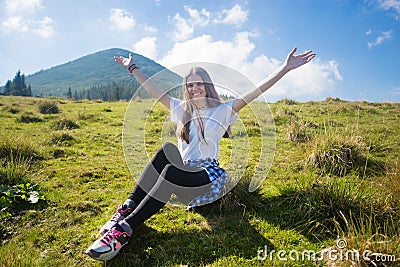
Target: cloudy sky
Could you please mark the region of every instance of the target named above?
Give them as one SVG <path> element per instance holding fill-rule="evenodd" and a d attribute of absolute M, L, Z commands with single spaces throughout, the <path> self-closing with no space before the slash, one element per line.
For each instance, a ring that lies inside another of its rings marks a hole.
<path fill-rule="evenodd" d="M 400 0 L 297 0 L 211 0 L 197 1 L 155 0 L 141 1 L 115 0 L 111 1 L 101 0 L 0 0 L 0 85 L 12 78 L 19 69 L 26 75 L 61 64 L 91 53 L 110 48 L 123 48 L 146 56 L 167 67 L 171 67 L 188 62 L 210 62 L 224 64 L 242 73 L 256 83 L 263 79 L 282 63 L 293 46 L 297 46 L 300 52 L 311 49 L 317 53 L 317 58 L 310 64 L 289 74 L 265 95 L 269 100 L 274 101 L 285 97 L 301 101 L 322 100 L 329 96 L 350 100 L 387 101 L 400 101 Z"/>

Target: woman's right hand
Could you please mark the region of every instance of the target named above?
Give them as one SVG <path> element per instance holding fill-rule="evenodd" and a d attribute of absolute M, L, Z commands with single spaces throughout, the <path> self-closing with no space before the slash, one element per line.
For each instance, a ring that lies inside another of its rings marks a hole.
<path fill-rule="evenodd" d="M 134 65 L 134 61 L 131 53 L 130 53 L 128 58 L 126 58 L 122 56 L 119 57 L 115 56 L 114 57 L 115 62 L 121 66 L 128 69 L 130 66 Z"/>
<path fill-rule="evenodd" d="M 135 65 L 131 52 L 128 58 L 121 56 L 120 57 L 114 56 L 114 59 L 116 63 L 125 68 L 132 74 L 139 83 L 140 84 L 146 89 L 149 94 L 158 100 L 169 109 L 170 107 L 170 96 L 163 91 L 158 86 L 152 79 L 148 78 L 145 74 L 138 70 L 140 69 Z M 135 70 L 137 71 L 132 71 Z"/>

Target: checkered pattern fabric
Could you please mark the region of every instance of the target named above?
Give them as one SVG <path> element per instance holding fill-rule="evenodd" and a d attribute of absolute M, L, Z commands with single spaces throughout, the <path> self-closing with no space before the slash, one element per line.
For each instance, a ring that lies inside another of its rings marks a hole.
<path fill-rule="evenodd" d="M 198 206 L 204 205 L 212 202 L 220 198 L 223 192 L 223 188 L 227 181 L 228 175 L 224 169 L 219 166 L 218 160 L 214 159 L 206 158 L 208 159 L 189 160 L 183 163 L 186 165 L 200 167 L 204 168 L 208 175 L 210 179 L 211 183 L 211 190 L 205 194 L 197 197 L 190 202 L 187 208 L 188 209 Z"/>

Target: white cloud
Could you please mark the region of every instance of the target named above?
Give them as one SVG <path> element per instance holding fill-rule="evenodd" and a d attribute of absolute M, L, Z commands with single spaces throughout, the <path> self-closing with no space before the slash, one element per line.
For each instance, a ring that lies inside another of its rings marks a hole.
<path fill-rule="evenodd" d="M 294 98 L 300 98 L 311 97 L 316 98 L 323 95 L 324 93 L 333 91 L 337 82 L 343 81 L 343 78 L 339 71 L 337 62 L 333 60 L 327 62 L 323 62 L 319 60 L 313 60 L 313 61 L 304 66 L 293 71 L 288 74 L 280 81 L 264 94 L 268 98 L 281 99 L 285 97 Z M 245 61 L 239 69 L 257 84 L 264 79 L 270 74 L 274 72 L 283 62 L 275 58 L 270 58 L 264 55 L 261 55 L 252 60 Z"/>
<path fill-rule="evenodd" d="M 48 17 L 44 17 L 44 18 L 36 23 L 38 27 L 37 28 L 33 30 L 33 32 L 45 38 L 48 38 L 53 36 L 55 31 L 54 32 L 53 22 L 54 22 L 52 18 Z"/>
<path fill-rule="evenodd" d="M 237 34 L 233 42 L 223 41 L 214 41 L 211 35 L 204 35 L 182 42 L 177 42 L 174 46 L 161 61 L 161 64 L 167 66 L 171 66 L 192 61 L 201 61 L 217 63 L 223 63 L 227 65 L 236 67 L 245 60 L 249 53 L 254 49 L 254 45 L 248 40 L 249 33 L 245 32 Z"/>
<path fill-rule="evenodd" d="M 325 65 L 323 64 L 320 65 L 324 68 L 321 68 L 325 71 L 328 71 L 334 75 L 335 79 L 339 81 L 343 81 L 343 77 L 339 71 L 338 64 L 336 61 L 332 60 L 328 61 Z"/>
<path fill-rule="evenodd" d="M 390 40 L 392 36 L 392 30 L 388 30 L 390 31 L 383 32 L 377 37 L 375 41 L 367 43 L 369 49 L 370 49 L 375 46 L 377 46 L 381 44 L 385 41 Z"/>
<path fill-rule="evenodd" d="M 278 68 L 283 63 L 275 58 L 264 55 L 260 55 L 254 58 L 250 58 L 250 53 L 254 50 L 255 46 L 250 39 L 254 34 L 247 32 L 239 32 L 232 41 L 213 40 L 212 35 L 204 35 L 181 42 L 177 42 L 173 47 L 159 62 L 163 65 L 170 68 L 178 65 L 195 62 L 205 62 L 222 64 L 238 71 L 250 78 L 254 83 L 258 83 Z M 266 95 L 275 97 L 279 99 L 285 97 L 304 97 L 309 96 L 316 97 L 324 92 L 334 90 L 336 83 L 343 80 L 338 67 L 338 63 L 333 60 L 327 62 L 323 62 L 319 60 L 314 61 L 290 73 L 270 90 Z M 242 93 L 249 88 L 239 88 L 237 92 Z"/>
<path fill-rule="evenodd" d="M 379 7 L 387 11 L 390 10 L 394 10 L 397 14 L 396 19 L 398 19 L 398 17 L 400 14 L 400 0 L 378 0 L 378 3 Z"/>
<path fill-rule="evenodd" d="M 157 49 L 156 42 L 157 38 L 155 37 L 144 37 L 133 45 L 134 52 L 142 55 L 149 58 L 154 60 L 156 58 L 157 54 Z"/>
<path fill-rule="evenodd" d="M 179 41 L 183 41 L 189 39 L 193 34 L 196 26 L 204 27 L 212 23 L 217 24 L 225 24 L 239 26 L 247 21 L 248 11 L 243 10 L 239 5 L 235 5 L 230 9 L 223 9 L 222 11 L 213 13 L 204 8 L 200 10 L 192 8 L 188 6 L 184 6 L 185 10 L 189 16 L 188 18 L 183 17 L 180 13 L 176 13 L 172 19 L 169 19 L 169 22 L 175 25 L 173 35 L 174 40 Z"/>
<path fill-rule="evenodd" d="M 400 95 L 400 87 L 399 87 L 392 89 L 392 93 L 396 95 Z"/>
<path fill-rule="evenodd" d="M 146 24 L 142 26 L 143 30 L 150 33 L 156 33 L 158 31 L 157 28 L 150 26 Z"/>
<path fill-rule="evenodd" d="M 400 87 L 395 87 L 393 88 L 387 92 L 386 97 L 385 95 L 383 99 L 384 101 L 393 102 L 399 102 L 400 100 Z"/>
<path fill-rule="evenodd" d="M 209 25 L 211 13 L 203 8 L 201 11 L 185 6 L 185 10 L 189 15 L 189 19 L 185 19 L 177 12 L 174 17 L 170 19 L 170 23 L 174 24 L 175 28 L 173 35 L 174 40 L 178 41 L 182 41 L 186 40 L 191 37 L 194 31 L 194 26 L 206 26 L 208 23 Z"/>
<path fill-rule="evenodd" d="M 7 12 L 11 13 L 26 12 L 34 12 L 38 9 L 39 9 L 43 8 L 42 1 L 40 0 L 6 0 L 5 3 L 6 8 Z"/>
<path fill-rule="evenodd" d="M 217 19 L 214 20 L 215 23 L 231 24 L 236 25 L 240 25 L 247 21 L 248 15 L 248 11 L 242 9 L 239 5 L 235 5 L 230 9 L 225 9 L 220 12 Z"/>
<path fill-rule="evenodd" d="M 175 25 L 175 29 L 173 35 L 174 40 L 178 41 L 182 41 L 187 39 L 192 35 L 194 31 L 194 27 L 193 25 L 189 25 L 189 23 L 183 18 L 181 16 L 178 12 L 173 18 L 172 20 L 169 20 Z"/>
<path fill-rule="evenodd" d="M 211 12 L 210 12 L 203 8 L 201 11 L 186 6 L 184 7 L 188 14 L 189 14 L 191 23 L 193 25 L 206 26 L 210 21 Z"/>
<path fill-rule="evenodd" d="M 115 30 L 126 31 L 132 30 L 135 25 L 135 20 L 131 14 L 123 9 L 114 8 L 110 10 L 110 28 Z"/>
<path fill-rule="evenodd" d="M 18 32 L 23 33 L 30 32 L 45 38 L 49 38 L 53 36 L 55 32 L 53 25 L 53 19 L 49 17 L 45 17 L 42 19 L 37 21 L 33 20 L 26 19 L 20 16 L 9 16 L 6 20 L 2 22 L 1 27 L 2 30 L 7 33 Z"/>
<path fill-rule="evenodd" d="M 51 17 L 46 16 L 41 19 L 37 19 L 35 12 L 39 9 L 43 9 L 44 7 L 41 0 L 6 0 L 5 5 L 7 12 L 7 16 L 5 20 L 1 23 L 1 29 L 3 32 L 10 33 L 16 32 L 25 33 L 33 33 L 40 36 L 44 38 L 48 38 L 53 36 L 55 32 L 54 25 L 53 27 L 54 21 Z"/>
<path fill-rule="evenodd" d="M 25 20 L 20 16 L 11 16 L 2 22 L 2 30 L 8 33 L 13 32 L 27 32 L 29 29 Z"/>

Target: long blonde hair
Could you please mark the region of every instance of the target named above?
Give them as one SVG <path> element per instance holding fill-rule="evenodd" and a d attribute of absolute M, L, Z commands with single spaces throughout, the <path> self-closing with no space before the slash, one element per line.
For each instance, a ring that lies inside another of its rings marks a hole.
<path fill-rule="evenodd" d="M 204 130 L 204 123 L 200 115 L 199 110 L 196 104 L 191 101 L 189 93 L 187 86 L 187 80 L 189 76 L 194 75 L 198 75 L 202 80 L 204 84 L 206 92 L 206 99 L 208 108 L 213 107 L 218 107 L 221 103 L 221 99 L 216 91 L 214 86 L 209 75 L 206 70 L 200 67 L 193 67 L 186 75 L 183 80 L 183 90 L 184 104 L 183 106 L 184 110 L 182 120 L 182 126 L 178 133 L 178 137 L 180 138 L 188 144 L 189 144 L 190 126 L 191 121 L 194 119 L 192 117 L 193 111 L 199 123 L 201 136 L 205 141 Z M 223 137 L 228 138 L 230 134 L 230 126 L 229 126 Z"/>

